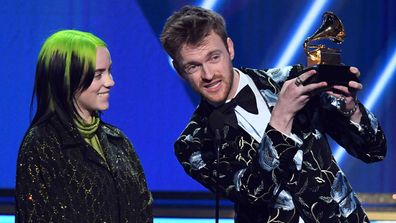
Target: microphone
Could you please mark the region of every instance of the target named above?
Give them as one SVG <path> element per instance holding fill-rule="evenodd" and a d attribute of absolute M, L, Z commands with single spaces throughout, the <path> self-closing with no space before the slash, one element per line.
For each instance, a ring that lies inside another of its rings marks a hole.
<path fill-rule="evenodd" d="M 216 189 L 216 194 L 215 213 L 215 222 L 218 223 L 219 223 L 219 216 L 220 204 L 220 200 L 219 183 L 220 178 L 219 173 L 220 169 L 219 166 L 220 158 L 220 154 L 221 138 L 219 129 L 216 129 L 215 132 L 215 143 L 217 146 L 217 155 L 216 160 L 217 158 L 216 171 L 216 175 L 217 181 L 216 179 L 217 184 Z"/>

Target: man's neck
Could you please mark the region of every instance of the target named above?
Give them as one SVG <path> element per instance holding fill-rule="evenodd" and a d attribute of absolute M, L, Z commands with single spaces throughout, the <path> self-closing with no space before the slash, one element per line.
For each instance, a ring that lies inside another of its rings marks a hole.
<path fill-rule="evenodd" d="M 227 100 L 228 101 L 235 97 L 237 92 L 240 81 L 240 75 L 238 71 L 236 70 L 238 69 L 233 69 L 234 75 L 233 81 L 232 84 Z"/>

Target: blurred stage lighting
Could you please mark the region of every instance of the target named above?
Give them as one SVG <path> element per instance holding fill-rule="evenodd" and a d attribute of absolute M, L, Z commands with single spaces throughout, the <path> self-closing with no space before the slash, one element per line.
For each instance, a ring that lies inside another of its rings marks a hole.
<path fill-rule="evenodd" d="M 385 63 L 385 67 L 383 71 L 379 72 L 381 74 L 379 78 L 375 83 L 376 83 L 371 92 L 367 98 L 363 103 L 366 107 L 369 110 L 373 110 L 372 109 L 385 88 L 387 83 L 389 83 L 391 78 L 395 72 L 396 66 L 396 47 L 394 47 L 393 52 L 389 60 Z M 335 154 L 334 156 L 338 163 L 342 162 L 346 152 L 345 151 L 341 146 L 338 146 L 336 150 L 335 149 Z"/>
<path fill-rule="evenodd" d="M 200 1 L 200 3 L 196 4 L 203 8 L 213 10 L 215 10 L 217 5 L 218 5 L 219 0 L 204 0 Z"/>
<path fill-rule="evenodd" d="M 289 65 L 296 53 L 296 50 L 302 48 L 302 44 L 306 37 L 308 32 L 311 28 L 314 21 L 318 21 L 317 17 L 318 17 L 319 13 L 321 12 L 328 2 L 327 0 L 316 0 L 312 6 L 311 6 L 306 14 L 306 12 L 302 13 L 306 16 L 302 20 L 301 25 L 297 26 L 297 30 L 292 34 L 292 38 L 281 56 L 276 63 L 274 67 L 279 67 Z"/>

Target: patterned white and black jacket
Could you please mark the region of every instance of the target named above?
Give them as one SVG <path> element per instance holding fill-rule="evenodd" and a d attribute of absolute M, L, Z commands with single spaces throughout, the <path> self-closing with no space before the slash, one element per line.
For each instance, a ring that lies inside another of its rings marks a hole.
<path fill-rule="evenodd" d="M 323 94 L 311 100 L 295 117 L 292 132 L 302 139 L 303 143 L 298 144 L 275 129 L 268 124 L 261 142 L 257 141 L 240 127 L 236 128 L 226 125 L 222 128 L 219 165 L 219 181 L 216 176 L 217 168 L 215 137 L 209 127 L 208 118 L 214 108 L 202 99 L 187 126 L 175 143 L 175 154 L 178 160 L 182 165 L 186 173 L 213 192 L 219 187 L 221 194 L 235 203 L 235 223 L 290 222 L 298 222 L 302 219 L 306 222 L 368 222 L 368 219 L 345 176 L 337 164 L 332 154 L 327 138 L 329 136 L 346 149 L 349 154 L 367 163 L 375 162 L 384 159 L 386 152 L 386 141 L 382 130 L 373 114 L 366 109 L 359 103 L 363 115 L 360 126 L 356 126 L 333 106 L 335 99 Z M 303 66 L 297 65 L 281 68 L 264 70 L 240 68 L 240 70 L 252 78 L 271 112 L 276 103 L 281 87 L 286 80 L 294 77 L 302 71 Z"/>

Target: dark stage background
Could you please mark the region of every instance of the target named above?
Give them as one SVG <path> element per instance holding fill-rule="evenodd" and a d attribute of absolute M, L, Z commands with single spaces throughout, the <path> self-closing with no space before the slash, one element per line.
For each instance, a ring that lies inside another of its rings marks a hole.
<path fill-rule="evenodd" d="M 183 129 L 198 101 L 198 97 L 194 95 L 180 79 L 170 65 L 167 56 L 161 47 L 158 37 L 167 16 L 184 4 L 201 5 L 210 1 L 164 0 L 159 1 L 141 0 L 37 0 L 33 1 L 13 0 L 2 0 L 0 6 L 0 66 L 2 95 L 0 101 L 0 189 L 13 189 L 15 185 L 16 160 L 19 145 L 29 123 L 29 105 L 32 91 L 36 59 L 42 43 L 50 34 L 61 29 L 77 29 L 92 32 L 107 42 L 112 56 L 113 64 L 113 73 L 116 84 L 113 90 L 110 109 L 104 113 L 103 119 L 121 128 L 133 142 L 145 170 L 150 189 L 154 191 L 201 191 L 206 190 L 187 176 L 173 155 L 173 142 Z M 396 107 L 395 88 L 396 80 L 391 76 L 395 74 L 396 59 L 389 61 L 396 50 L 396 2 L 392 0 L 366 1 L 358 0 L 337 0 L 331 1 L 315 0 L 231 0 L 229 1 L 212 1 L 213 5 L 208 5 L 224 16 L 228 25 L 229 35 L 233 39 L 236 49 L 235 66 L 265 68 L 283 64 L 305 63 L 302 45 L 304 38 L 312 34 L 321 24 L 321 14 L 326 11 L 333 11 L 343 21 L 347 36 L 343 45 L 337 46 L 343 50 L 342 60 L 345 64 L 359 66 L 364 89 L 360 94 L 360 99 L 369 105 L 380 121 L 388 139 L 388 154 L 384 162 L 369 165 L 339 152 L 336 145 L 334 149 L 343 169 L 357 192 L 396 192 L 396 184 L 394 172 L 396 157 L 394 153 L 396 124 L 394 112 Z M 291 39 L 296 36 L 297 31 L 303 31 L 301 24 L 313 5 L 317 11 L 317 15 L 306 19 L 313 24 L 308 27 L 303 39 L 297 40 L 297 46 L 288 59 L 280 61 Z"/>

